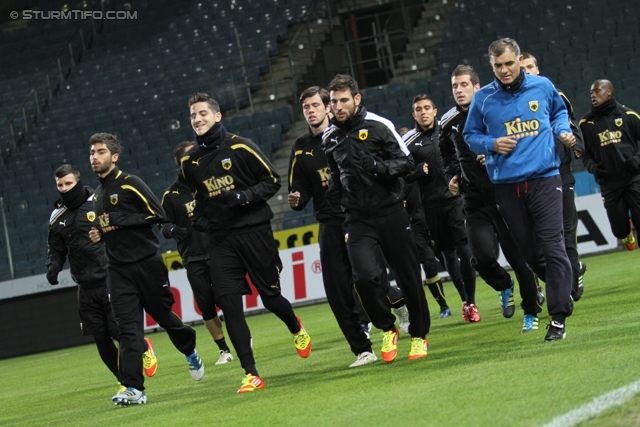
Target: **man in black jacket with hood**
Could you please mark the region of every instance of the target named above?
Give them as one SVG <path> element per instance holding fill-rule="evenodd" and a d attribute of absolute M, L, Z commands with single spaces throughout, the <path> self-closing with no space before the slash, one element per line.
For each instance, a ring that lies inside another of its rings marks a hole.
<path fill-rule="evenodd" d="M 590 88 L 592 107 L 591 111 L 585 115 L 579 123 L 586 144 L 583 162 L 588 171 L 595 176 L 596 182 L 600 185 L 605 207 L 613 234 L 620 239 L 627 250 L 632 251 L 637 246 L 631 224 L 638 230 L 640 223 L 640 116 L 634 111 L 618 103 L 613 97 L 614 88 L 611 82 L 603 79 L 595 81 Z"/>
<path fill-rule="evenodd" d="M 70 164 L 66 164 L 59 167 L 54 173 L 56 184 L 60 197 L 54 204 L 54 210 L 51 215 L 49 225 L 47 263 L 48 270 L 46 277 L 51 285 L 58 285 L 58 275 L 68 256 L 73 280 L 78 284 L 78 309 L 81 321 L 80 325 L 84 335 L 92 335 L 102 361 L 119 381 L 118 364 L 118 350 L 113 340 L 118 340 L 118 330 L 109 299 L 107 268 L 107 259 L 103 242 L 92 243 L 89 236 L 89 230 L 98 225 L 91 198 L 93 190 L 81 183 L 79 170 Z M 151 346 L 143 355 L 144 363 L 149 365 L 149 373 L 154 374 L 158 363 Z"/>
<path fill-rule="evenodd" d="M 382 358 L 387 363 L 393 362 L 397 355 L 397 340 L 400 333 L 394 324 L 395 317 L 384 303 L 382 284 L 382 270 L 387 267 L 381 263 L 375 253 L 380 249 L 396 275 L 396 280 L 404 295 L 409 314 L 409 332 L 412 338 L 409 360 L 427 357 L 427 336 L 430 325 L 429 312 L 422 284 L 418 255 L 408 213 L 404 208 L 404 183 L 402 177 L 410 173 L 413 167 L 413 162 L 402 140 L 389 120 L 368 112 L 360 105 L 361 97 L 356 80 L 346 75 L 336 75 L 328 86 L 334 115 L 330 125 L 323 134 L 323 145 L 329 168 L 329 187 L 326 196 L 332 203 L 339 202 L 346 213 L 345 234 L 348 254 L 352 267 L 355 287 L 374 326 L 383 330 Z"/>
<path fill-rule="evenodd" d="M 244 317 L 243 295 L 252 293 L 246 281 L 247 275 L 260 294 L 263 305 L 283 321 L 293 336 L 294 345 L 299 355 L 304 358 L 308 357 L 311 350 L 311 340 L 300 320 L 295 314 L 288 300 L 282 296 L 280 286 L 280 273 L 282 265 L 270 225 L 273 214 L 267 202 L 280 189 L 280 178 L 271 163 L 252 141 L 227 132 L 220 122 L 222 117 L 218 103 L 206 93 L 196 93 L 189 100 L 191 123 L 196 135 L 196 145 L 182 159 L 181 166 L 184 177 L 195 197 L 196 203 L 192 219 L 194 230 L 209 232 L 209 251 L 211 281 L 216 302 L 223 312 L 226 320 L 227 331 L 246 374 L 238 393 L 252 392 L 265 386 L 257 371 L 251 347 L 251 333 Z"/>

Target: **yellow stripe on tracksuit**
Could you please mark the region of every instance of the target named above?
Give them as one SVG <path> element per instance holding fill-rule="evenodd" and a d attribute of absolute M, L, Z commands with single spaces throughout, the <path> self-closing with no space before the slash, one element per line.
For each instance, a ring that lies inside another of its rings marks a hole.
<path fill-rule="evenodd" d="M 248 146 L 244 144 L 236 144 L 231 146 L 231 148 L 235 150 L 236 149 L 244 148 L 245 149 L 256 157 L 264 166 L 268 171 L 270 175 L 273 179 L 275 184 L 279 181 L 275 178 L 272 171 L 266 163 L 253 149 Z"/>
<path fill-rule="evenodd" d="M 293 173 L 297 159 L 297 155 L 302 154 L 303 152 L 303 150 L 297 150 L 294 154 L 294 158 L 291 166 L 291 170 L 289 178 L 289 185 L 292 189 L 293 186 L 292 184 L 293 178 Z"/>
<path fill-rule="evenodd" d="M 146 205 L 148 209 L 152 214 L 152 215 L 145 218 L 146 219 L 148 219 L 156 217 L 155 213 L 152 209 L 148 201 L 137 189 L 132 186 L 128 185 L 123 185 L 120 187 L 124 190 L 130 190 L 134 192 L 143 200 Z"/>

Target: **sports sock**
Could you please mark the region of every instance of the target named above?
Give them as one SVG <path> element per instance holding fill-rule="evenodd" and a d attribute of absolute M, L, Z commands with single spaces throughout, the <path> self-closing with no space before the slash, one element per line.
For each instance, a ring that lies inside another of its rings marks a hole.
<path fill-rule="evenodd" d="M 219 349 L 228 352 L 230 352 L 230 350 L 226 342 L 226 340 L 224 337 L 216 341 L 214 338 L 214 341 L 217 345 Z"/>

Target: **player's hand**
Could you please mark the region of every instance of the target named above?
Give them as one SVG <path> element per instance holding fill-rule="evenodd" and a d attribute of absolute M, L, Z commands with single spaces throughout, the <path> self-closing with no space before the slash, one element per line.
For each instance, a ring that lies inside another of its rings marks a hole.
<path fill-rule="evenodd" d="M 292 192 L 288 194 L 288 196 L 287 200 L 290 207 L 293 208 L 298 207 L 300 199 L 300 192 L 293 192 L 292 190 Z"/>
<path fill-rule="evenodd" d="M 493 145 L 494 147 L 493 151 L 499 154 L 508 154 L 516 147 L 517 143 L 516 139 L 513 137 L 500 137 L 495 140 Z"/>
<path fill-rule="evenodd" d="M 560 142 L 561 141 L 565 146 L 569 147 L 573 147 L 576 143 L 576 139 L 574 134 L 570 132 L 564 132 L 559 135 Z"/>
<path fill-rule="evenodd" d="M 611 179 L 611 174 L 602 166 L 598 166 L 596 170 L 594 175 L 596 183 L 600 185 L 605 185 L 609 183 Z"/>
<path fill-rule="evenodd" d="M 416 173 L 421 174 L 427 175 L 429 171 L 428 164 L 425 162 L 421 162 L 415 166 L 415 169 Z M 417 176 L 421 176 L 423 175 L 419 175 Z"/>
<path fill-rule="evenodd" d="M 574 149 L 573 151 L 576 158 L 581 158 L 582 154 L 579 150 Z"/>
<path fill-rule="evenodd" d="M 637 158 L 633 157 L 630 158 L 623 163 L 623 166 L 629 174 L 634 175 L 638 172 L 640 165 Z"/>
<path fill-rule="evenodd" d="M 92 227 L 89 232 L 89 237 L 92 242 L 95 243 L 99 242 L 101 239 L 101 234 L 100 230 L 99 230 L 94 227 Z"/>
<path fill-rule="evenodd" d="M 58 285 L 59 283 L 57 278 L 59 273 L 59 268 L 53 265 L 49 265 L 48 271 L 46 275 L 46 278 L 50 285 Z"/>
<path fill-rule="evenodd" d="M 171 229 L 169 233 L 177 242 L 181 242 L 186 239 L 187 235 L 187 229 L 183 227 L 180 227 L 176 225 L 174 225 L 172 229 Z"/>
<path fill-rule="evenodd" d="M 486 166 L 486 158 L 484 154 L 479 154 L 481 155 L 477 155 L 476 160 L 482 164 L 484 166 Z"/>
<path fill-rule="evenodd" d="M 247 204 L 247 197 L 245 193 L 241 191 L 231 190 L 233 191 L 223 191 L 221 195 L 219 196 L 225 208 L 231 209 Z"/>
<path fill-rule="evenodd" d="M 208 232 L 210 227 L 209 221 L 205 218 L 202 216 L 195 216 L 195 215 L 191 217 L 191 220 L 193 229 L 199 232 Z"/>
<path fill-rule="evenodd" d="M 449 191 L 453 194 L 455 195 L 458 194 L 459 190 L 458 180 L 458 176 L 457 175 L 453 177 L 452 178 L 449 183 Z"/>
<path fill-rule="evenodd" d="M 373 175 L 383 174 L 385 171 L 385 165 L 381 161 L 370 154 L 363 152 L 365 151 L 360 151 L 360 157 L 361 155 L 360 163 L 363 170 Z"/>

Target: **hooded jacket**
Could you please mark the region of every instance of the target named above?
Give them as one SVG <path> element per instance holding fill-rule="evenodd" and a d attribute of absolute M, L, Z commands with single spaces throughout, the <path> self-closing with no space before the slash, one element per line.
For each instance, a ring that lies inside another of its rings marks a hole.
<path fill-rule="evenodd" d="M 62 268 L 68 256 L 72 279 L 84 289 L 88 289 L 107 285 L 107 273 L 106 266 L 108 262 L 103 241 L 93 243 L 88 236 L 91 228 L 100 228 L 99 222 L 93 208 L 92 195 L 93 191 L 90 187 L 82 186 L 81 181 L 67 193 L 73 192 L 77 188 L 76 194 L 73 198 L 78 202 L 69 201 L 65 203 L 62 198 L 56 201 L 49 221 L 47 266 L 54 265 L 59 272 Z"/>

